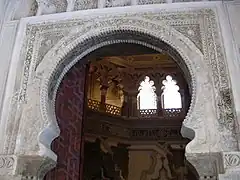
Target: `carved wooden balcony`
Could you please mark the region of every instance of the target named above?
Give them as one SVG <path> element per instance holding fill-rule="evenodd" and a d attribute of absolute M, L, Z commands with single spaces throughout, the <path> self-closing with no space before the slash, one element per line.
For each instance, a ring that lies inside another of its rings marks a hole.
<path fill-rule="evenodd" d="M 157 118 L 162 119 L 181 119 L 183 120 L 185 116 L 185 113 L 183 109 L 181 108 L 174 108 L 170 109 L 162 109 L 159 113 L 157 109 L 142 109 L 138 110 L 138 116 L 136 117 L 131 117 L 129 118 L 148 119 L 153 119 Z M 121 116 L 121 107 L 116 106 L 108 104 L 102 104 L 98 101 L 96 100 L 88 99 L 88 108 L 94 111 L 109 114 L 107 115 Z"/>

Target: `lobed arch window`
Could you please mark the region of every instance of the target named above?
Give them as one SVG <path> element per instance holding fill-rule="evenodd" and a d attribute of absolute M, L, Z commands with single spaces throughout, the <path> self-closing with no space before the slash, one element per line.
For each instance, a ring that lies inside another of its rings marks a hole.
<path fill-rule="evenodd" d="M 161 96 L 162 101 L 162 105 L 163 109 L 169 109 L 178 108 L 182 108 L 182 101 L 181 94 L 179 92 L 179 86 L 177 84 L 176 80 L 173 80 L 172 76 L 168 75 L 167 75 L 165 80 L 162 81 L 163 86 L 162 87 L 163 92 Z"/>
<path fill-rule="evenodd" d="M 144 80 L 141 82 L 138 91 L 139 89 L 139 93 L 137 97 L 138 101 L 138 109 L 157 109 L 157 96 L 155 90 L 156 92 L 156 87 L 154 85 L 154 81 L 150 80 L 151 79 L 147 76 L 145 76 Z"/>

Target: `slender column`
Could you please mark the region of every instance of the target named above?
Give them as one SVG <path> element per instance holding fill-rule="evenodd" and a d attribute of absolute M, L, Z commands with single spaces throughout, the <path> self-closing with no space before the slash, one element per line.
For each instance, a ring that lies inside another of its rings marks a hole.
<path fill-rule="evenodd" d="M 185 112 L 187 108 L 186 109 L 185 100 L 184 89 L 180 89 L 179 92 L 181 97 L 182 111 L 183 113 L 187 113 Z"/>
<path fill-rule="evenodd" d="M 107 94 L 108 86 L 104 85 L 103 84 L 100 88 L 101 95 L 100 93 L 101 97 L 100 104 L 101 102 L 100 108 L 101 110 L 105 110 L 106 106 L 105 107 L 106 102 L 106 98 Z"/>
<path fill-rule="evenodd" d="M 134 91 L 129 92 L 129 97 L 130 101 L 129 102 L 130 112 L 129 112 L 131 117 L 136 117 L 138 116 L 137 103 L 137 97 L 138 91 L 134 90 Z"/>
<path fill-rule="evenodd" d="M 128 117 L 129 115 L 129 111 L 128 113 L 129 107 L 128 108 L 129 103 L 128 105 L 129 99 L 129 97 L 127 92 L 125 91 L 123 91 L 124 101 L 123 100 L 121 115 L 124 116 Z"/>
<path fill-rule="evenodd" d="M 156 90 L 157 98 L 157 110 L 158 116 L 163 116 L 163 112 L 162 101 L 162 97 L 163 89 L 162 91 L 161 86 L 157 86 Z"/>

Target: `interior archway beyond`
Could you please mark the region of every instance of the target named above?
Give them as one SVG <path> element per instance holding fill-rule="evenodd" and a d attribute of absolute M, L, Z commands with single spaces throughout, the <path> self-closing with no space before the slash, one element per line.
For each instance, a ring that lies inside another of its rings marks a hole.
<path fill-rule="evenodd" d="M 128 43 L 120 43 L 102 47 L 89 54 L 71 68 L 64 76 L 58 89 L 56 97 L 56 115 L 61 134 L 52 142 L 52 150 L 57 154 L 58 158 L 56 167 L 46 175 L 45 180 L 70 179 L 126 179 L 130 180 L 143 178 L 148 179 L 171 179 L 182 180 L 185 178 L 192 180 L 197 179 L 197 173 L 186 160 L 184 156 L 184 149 L 189 140 L 182 137 L 180 133 L 181 125 L 190 105 L 191 95 L 189 88 L 189 79 L 184 78 L 190 74 L 186 71 L 186 67 L 180 67 L 178 62 L 182 60 L 172 56 L 170 49 L 165 49 L 161 52 L 140 45 Z M 167 75 L 171 75 L 178 83 L 179 87 L 182 100 L 182 109 L 164 109 L 161 104 L 162 84 Z M 145 76 L 149 76 L 156 86 L 157 104 L 157 109 L 153 112 L 150 108 L 143 111 L 137 109 L 137 97 L 139 84 Z M 150 167 L 154 167 L 151 173 L 144 174 Z M 140 158 L 144 163 L 139 162 L 139 156 L 144 158 Z"/>

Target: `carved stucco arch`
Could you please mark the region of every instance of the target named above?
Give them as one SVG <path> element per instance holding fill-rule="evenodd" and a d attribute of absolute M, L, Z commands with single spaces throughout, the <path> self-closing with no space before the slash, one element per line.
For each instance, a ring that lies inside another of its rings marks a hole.
<path fill-rule="evenodd" d="M 36 152 L 41 155 L 47 156 L 56 161 L 56 156 L 51 150 L 51 142 L 59 135 L 59 131 L 55 115 L 55 98 L 58 86 L 66 73 L 76 62 L 80 60 L 86 55 L 97 49 L 106 45 L 123 42 L 136 43 L 161 51 L 161 48 L 153 44 L 145 37 L 150 37 L 160 42 L 161 41 L 173 48 L 182 58 L 184 62 L 180 62 L 186 65 L 189 71 L 191 78 L 192 99 L 189 111 L 183 123 L 182 133 L 190 138 L 195 138 L 187 145 L 186 152 L 188 154 L 199 153 L 204 152 L 211 147 L 213 151 L 220 151 L 220 147 L 219 134 L 215 131 L 210 131 L 210 129 L 217 126 L 217 121 L 214 101 L 213 82 L 209 75 L 211 70 L 204 62 L 204 57 L 200 50 L 196 47 L 194 43 L 173 28 L 162 23 L 136 18 L 129 19 L 125 18 L 123 23 L 118 19 L 112 20 L 112 26 L 104 26 L 104 28 L 97 24 L 96 27 L 88 30 L 88 26 L 92 26 L 91 22 L 85 26 L 85 32 L 81 29 L 74 31 L 59 41 L 45 56 L 37 68 L 35 77 L 32 79 L 27 91 L 28 96 L 31 100 L 27 103 L 33 108 L 32 112 L 32 116 L 37 117 L 38 129 L 32 134 L 37 135 L 29 140 L 38 138 L 38 142 L 31 142 L 32 145 L 28 147 L 27 151 Z M 85 49 L 75 49 L 87 44 L 89 47 Z M 134 35 L 127 39 L 124 34 L 130 33 Z M 22 120 L 28 121 L 29 117 L 25 116 Z M 25 147 L 19 147 L 18 151 L 20 152 Z M 73 53 L 77 53 L 72 57 L 67 56 Z M 143 37 L 141 40 L 136 37 Z M 206 122 L 209 125 L 206 127 Z M 194 137 L 193 130 L 196 136 Z M 27 134 L 23 132 L 24 136 Z M 68 63 L 69 58 L 71 58 Z"/>

